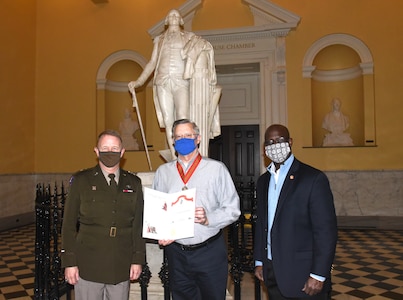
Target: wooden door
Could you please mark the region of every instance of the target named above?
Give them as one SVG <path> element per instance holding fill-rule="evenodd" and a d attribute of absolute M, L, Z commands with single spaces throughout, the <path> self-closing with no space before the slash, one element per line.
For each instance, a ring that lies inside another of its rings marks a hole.
<path fill-rule="evenodd" d="M 247 190 L 252 184 L 255 184 L 260 174 L 260 161 L 262 154 L 259 136 L 259 125 L 233 125 L 229 126 L 221 126 L 221 135 L 210 141 L 209 157 L 222 161 L 226 165 L 230 172 L 236 186 L 238 190 Z M 241 204 L 241 208 L 243 213 L 251 212 L 252 208 L 252 204 L 249 197 L 245 197 Z"/>

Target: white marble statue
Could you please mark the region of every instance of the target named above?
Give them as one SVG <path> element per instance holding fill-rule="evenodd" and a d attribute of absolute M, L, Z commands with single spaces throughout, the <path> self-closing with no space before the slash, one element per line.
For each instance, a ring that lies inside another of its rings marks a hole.
<path fill-rule="evenodd" d="M 124 113 L 124 117 L 122 121 L 120 122 L 119 127 L 120 135 L 121 133 L 123 147 L 127 150 L 139 150 L 139 145 L 136 138 L 134 136 L 135 132 L 139 129 L 139 125 L 138 122 L 132 119 L 130 110 L 126 108 Z"/>
<path fill-rule="evenodd" d="M 221 87 L 216 85 L 217 79 L 215 70 L 214 51 L 212 46 L 207 40 L 195 35 L 190 40 L 185 46 L 182 52 L 183 56 L 187 61 L 185 68 L 184 78 L 190 80 L 190 120 L 198 124 L 202 138 L 199 147 L 200 153 L 204 156 L 208 156 L 209 140 L 221 134 L 218 105 L 221 93 Z"/>
<path fill-rule="evenodd" d="M 323 128 L 330 132 L 326 133 L 323 142 L 323 146 L 354 146 L 353 142 L 349 134 L 344 132 L 349 126 L 349 121 L 348 117 L 341 112 L 341 101 L 337 98 L 333 98 L 331 104 L 332 102 L 332 111 L 326 114 L 323 120 L 322 127 Z"/>
<path fill-rule="evenodd" d="M 198 124 L 205 144 L 201 146 L 201 155 L 208 156 L 209 139 L 220 134 L 220 128 L 218 110 L 218 102 L 220 95 L 220 90 L 216 85 L 216 78 L 213 48 L 209 42 L 191 32 L 184 31 L 182 27 L 184 23 L 180 13 L 176 10 L 171 10 L 165 19 L 166 31 L 154 39 L 154 47 L 151 58 L 137 80 L 129 83 L 129 90 L 134 93 L 135 89 L 143 85 L 154 71 L 153 89 L 156 112 L 160 127 L 165 128 L 171 159 L 176 157 L 173 145 L 172 130 L 173 122 L 178 119 L 190 119 Z"/>

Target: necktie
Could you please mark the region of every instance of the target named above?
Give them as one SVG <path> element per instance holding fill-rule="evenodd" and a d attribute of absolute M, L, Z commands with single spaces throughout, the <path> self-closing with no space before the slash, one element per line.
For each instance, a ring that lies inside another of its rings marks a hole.
<path fill-rule="evenodd" d="M 110 178 L 110 182 L 109 184 L 112 188 L 117 189 L 117 184 L 115 180 L 115 174 L 111 173 L 113 174 L 109 174 L 108 177 Z"/>

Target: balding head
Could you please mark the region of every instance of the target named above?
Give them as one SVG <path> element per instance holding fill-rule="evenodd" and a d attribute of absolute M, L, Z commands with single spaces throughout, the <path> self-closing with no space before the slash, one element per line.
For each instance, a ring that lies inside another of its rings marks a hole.
<path fill-rule="evenodd" d="M 282 137 L 287 140 L 291 139 L 290 138 L 290 135 L 288 129 L 284 125 L 278 124 L 272 124 L 272 125 L 268 127 L 265 133 L 265 141 L 274 140 L 278 139 L 278 138 Z"/>

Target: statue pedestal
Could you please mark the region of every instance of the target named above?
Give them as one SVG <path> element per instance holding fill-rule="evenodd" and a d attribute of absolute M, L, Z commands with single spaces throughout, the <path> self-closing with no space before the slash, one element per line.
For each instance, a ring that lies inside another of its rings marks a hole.
<path fill-rule="evenodd" d="M 147 300 L 164 300 L 164 289 L 161 281 L 159 277 L 159 273 L 161 269 L 163 261 L 163 251 L 157 243 L 146 243 L 146 255 L 147 263 L 151 273 L 151 276 L 149 284 L 147 288 Z M 139 282 L 131 283 L 129 298 L 129 300 L 136 300 L 141 299 L 141 288 Z M 154 176 L 154 172 L 141 172 L 136 174 L 141 178 L 143 187 L 151 187 Z M 226 300 L 234 300 L 227 290 L 226 296 Z"/>

